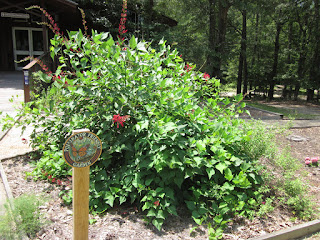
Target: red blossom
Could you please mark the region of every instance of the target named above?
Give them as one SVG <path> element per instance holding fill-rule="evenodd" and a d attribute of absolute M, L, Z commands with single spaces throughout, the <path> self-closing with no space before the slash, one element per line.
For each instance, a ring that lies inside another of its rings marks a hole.
<path fill-rule="evenodd" d="M 311 160 L 312 163 L 314 163 L 318 162 L 318 158 L 316 157 L 312 157 Z"/>
<path fill-rule="evenodd" d="M 124 124 L 123 123 L 130 117 L 129 115 L 121 116 L 119 114 L 117 115 L 113 115 L 113 119 L 112 119 L 114 123 L 117 123 L 117 128 L 119 128 L 119 123 L 123 128 Z"/>
<path fill-rule="evenodd" d="M 59 179 L 58 178 L 57 183 L 58 185 L 62 185 L 62 181 Z"/>
<path fill-rule="evenodd" d="M 204 77 L 206 81 L 209 79 L 210 79 L 210 75 L 208 73 L 204 73 L 203 77 Z"/>
<path fill-rule="evenodd" d="M 50 174 L 48 177 L 49 181 L 52 177 Z"/>
<path fill-rule="evenodd" d="M 160 204 L 159 200 L 155 201 L 154 204 L 155 206 L 159 206 Z"/>
<path fill-rule="evenodd" d="M 52 180 L 52 182 L 53 184 L 56 180 L 54 177 Z"/>
<path fill-rule="evenodd" d="M 127 20 L 127 0 L 123 0 L 122 10 L 120 22 L 118 31 L 119 33 L 119 35 L 118 36 L 121 41 L 124 40 L 123 34 L 124 34 L 129 30 L 126 30 L 126 28 L 125 24 Z"/>

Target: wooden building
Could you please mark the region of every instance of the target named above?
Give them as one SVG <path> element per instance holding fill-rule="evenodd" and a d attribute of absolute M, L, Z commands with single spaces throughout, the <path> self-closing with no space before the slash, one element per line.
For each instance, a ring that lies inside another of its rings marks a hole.
<path fill-rule="evenodd" d="M 39 9 L 25 10 L 30 6 L 35 5 L 40 6 L 48 11 L 63 32 L 67 30 L 76 30 L 82 27 L 81 15 L 78 9 L 77 3 L 69 0 L 0 0 L 0 71 L 7 71 L 20 70 L 27 64 L 26 62 L 20 63 L 15 62 L 30 56 L 37 57 L 48 51 L 48 40 L 53 36 L 51 30 L 45 25 L 40 25 L 38 23 L 48 21 Z"/>

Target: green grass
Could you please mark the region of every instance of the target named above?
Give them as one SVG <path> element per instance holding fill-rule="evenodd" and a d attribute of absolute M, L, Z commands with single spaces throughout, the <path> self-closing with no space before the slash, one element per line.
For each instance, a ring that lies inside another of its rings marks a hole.
<path fill-rule="evenodd" d="M 317 115 L 309 114 L 303 114 L 299 113 L 296 111 L 288 109 L 283 108 L 279 108 L 256 102 L 249 101 L 245 101 L 247 105 L 267 111 L 275 113 L 283 114 L 284 116 L 285 117 L 291 119 L 315 119 Z"/>

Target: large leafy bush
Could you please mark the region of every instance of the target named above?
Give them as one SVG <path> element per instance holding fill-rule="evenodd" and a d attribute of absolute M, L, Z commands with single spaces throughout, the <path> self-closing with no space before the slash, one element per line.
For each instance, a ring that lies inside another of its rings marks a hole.
<path fill-rule="evenodd" d="M 108 33 L 100 33 L 92 32 L 91 38 L 78 31 L 69 33 L 68 38 L 57 34 L 51 41 L 51 55 L 58 58 L 59 64 L 56 73 L 37 72 L 39 78 L 46 82 L 52 83 L 44 97 L 38 96 L 36 100 L 25 107 L 24 115 L 29 115 L 22 123 L 35 125 L 35 130 L 32 136 L 32 143 L 43 154 L 34 173 L 40 175 L 44 172 L 54 177 L 58 177 L 70 174 L 70 169 L 63 161 L 61 151 L 64 142 L 74 129 L 88 128 L 99 136 L 103 144 L 103 150 L 100 160 L 91 167 L 90 208 L 97 212 L 102 212 L 115 205 L 127 202 L 137 203 L 146 214 L 147 218 L 159 229 L 169 214 L 177 215 L 177 206 L 186 206 L 194 220 L 199 224 L 213 220 L 214 226 L 224 225 L 227 219 L 234 214 L 247 215 L 257 204 L 258 192 L 254 190 L 261 182 L 256 162 L 247 155 L 241 146 L 249 138 L 240 126 L 241 122 L 238 118 L 240 97 L 233 100 L 219 98 L 219 81 L 206 75 L 185 64 L 177 51 L 161 41 L 156 49 L 152 48 L 149 43 L 139 41 L 133 36 L 127 43 L 115 41 Z"/>

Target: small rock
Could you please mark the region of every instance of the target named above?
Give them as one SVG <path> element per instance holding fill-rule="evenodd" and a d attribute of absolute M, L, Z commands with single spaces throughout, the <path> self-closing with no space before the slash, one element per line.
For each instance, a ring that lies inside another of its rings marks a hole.
<path fill-rule="evenodd" d="M 288 140 L 296 142 L 302 142 L 310 140 L 308 139 L 310 138 L 306 138 L 298 135 L 291 135 L 287 137 Z"/>

